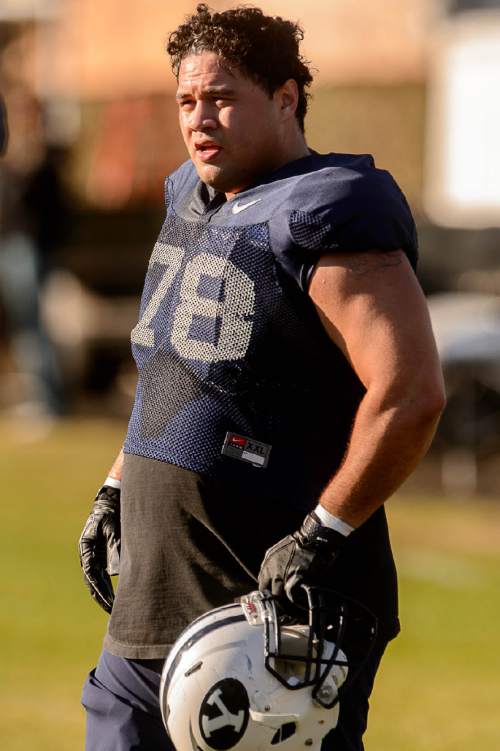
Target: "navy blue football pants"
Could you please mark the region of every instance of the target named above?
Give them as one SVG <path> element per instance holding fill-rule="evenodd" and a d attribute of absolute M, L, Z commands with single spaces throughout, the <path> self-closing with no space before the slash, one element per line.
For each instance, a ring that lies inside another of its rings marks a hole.
<path fill-rule="evenodd" d="M 90 672 L 84 687 L 82 701 L 87 713 L 86 751 L 174 751 L 163 725 L 158 700 L 162 660 L 134 660 L 117 657 L 104 650 L 95 669 Z M 386 645 L 376 645 L 362 673 L 346 693 L 341 704 L 339 724 L 323 741 L 322 751 L 363 751 L 362 737 L 367 726 L 368 703 L 376 672 Z"/>

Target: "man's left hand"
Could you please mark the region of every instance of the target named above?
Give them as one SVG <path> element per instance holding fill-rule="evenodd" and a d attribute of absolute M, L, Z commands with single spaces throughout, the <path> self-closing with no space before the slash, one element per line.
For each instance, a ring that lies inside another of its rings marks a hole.
<path fill-rule="evenodd" d="M 119 573 L 119 558 L 121 543 L 120 510 L 120 489 L 105 484 L 98 492 L 91 512 L 79 540 L 79 556 L 85 582 L 93 598 L 106 612 L 111 613 L 114 599 L 114 592 L 110 576 Z"/>
<path fill-rule="evenodd" d="M 282 539 L 267 551 L 260 569 L 258 580 L 259 590 L 269 590 L 273 595 L 282 598 L 286 596 L 294 605 L 303 602 L 302 584 L 321 586 L 326 586 L 329 571 L 347 538 L 337 531 L 323 525 L 313 511 L 305 519 L 300 530 Z"/>

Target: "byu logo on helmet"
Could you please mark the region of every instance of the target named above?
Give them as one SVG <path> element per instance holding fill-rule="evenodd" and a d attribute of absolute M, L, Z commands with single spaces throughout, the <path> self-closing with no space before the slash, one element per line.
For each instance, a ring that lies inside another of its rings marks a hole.
<path fill-rule="evenodd" d="M 247 727 L 249 716 L 249 699 L 245 688 L 241 682 L 232 678 L 227 678 L 215 684 L 205 696 L 200 709 L 199 723 L 201 734 L 208 746 L 218 751 L 225 751 L 235 746 L 244 734 Z"/>

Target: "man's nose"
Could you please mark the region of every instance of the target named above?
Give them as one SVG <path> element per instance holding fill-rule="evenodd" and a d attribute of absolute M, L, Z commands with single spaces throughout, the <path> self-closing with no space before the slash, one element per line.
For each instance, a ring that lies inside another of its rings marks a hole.
<path fill-rule="evenodd" d="M 211 103 L 204 100 L 198 100 L 190 115 L 189 122 L 189 126 L 192 131 L 202 131 L 214 129 L 219 125 Z"/>

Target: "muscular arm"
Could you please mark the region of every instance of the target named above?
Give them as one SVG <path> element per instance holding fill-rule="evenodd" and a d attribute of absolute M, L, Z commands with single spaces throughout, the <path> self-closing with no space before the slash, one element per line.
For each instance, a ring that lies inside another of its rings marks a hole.
<path fill-rule="evenodd" d="M 341 467 L 322 493 L 320 503 L 331 513 L 355 527 L 363 523 L 400 485 L 411 473 L 428 449 L 444 405 L 444 390 L 441 371 L 424 296 L 406 257 L 400 250 L 386 253 L 360 253 L 323 256 L 313 272 L 309 292 L 326 331 L 347 358 L 366 389 L 355 419 L 348 447 Z"/>

